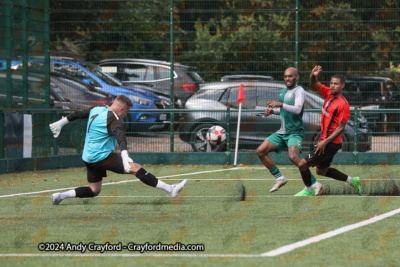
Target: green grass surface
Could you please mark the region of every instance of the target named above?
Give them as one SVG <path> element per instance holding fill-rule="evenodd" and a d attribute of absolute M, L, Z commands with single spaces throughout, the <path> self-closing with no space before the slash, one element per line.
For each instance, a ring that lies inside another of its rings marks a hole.
<path fill-rule="evenodd" d="M 400 198 L 376 194 L 398 194 L 393 188 L 400 178 L 399 166 L 335 166 L 350 176 L 360 176 L 363 180 L 366 195 L 358 197 L 347 184 L 324 177 L 317 177 L 325 186 L 330 194 L 317 197 L 292 197 L 304 187 L 297 169 L 292 166 L 279 166 L 283 175 L 290 179 L 289 184 L 272 194 L 268 192 L 274 181 L 272 176 L 259 166 L 228 171 L 232 166 L 146 166 L 146 170 L 159 177 L 208 171 L 212 172 L 192 175 L 162 178 L 170 184 L 186 178 L 190 181 L 177 199 L 171 199 L 162 191 L 144 185 L 133 176 L 115 174 L 110 172 L 104 183 L 119 181 L 119 183 L 104 186 L 100 196 L 92 199 L 66 199 L 58 206 L 51 205 L 49 192 L 0 198 L 2 209 L 0 221 L 0 253 L 39 254 L 38 244 L 44 242 L 58 242 L 112 244 L 144 243 L 185 244 L 204 244 L 205 252 L 160 252 L 168 255 L 177 253 L 198 255 L 215 254 L 256 255 L 351 224 L 369 219 L 374 216 L 399 208 Z M 276 257 L 254 257 L 250 258 L 234 257 L 95 257 L 0 257 L 0 266 L 63 266 L 70 264 L 89 266 L 131 266 L 141 264 L 157 266 L 226 266 L 230 265 L 261 266 L 396 266 L 400 244 L 397 234 L 400 229 L 399 214 L 389 218 L 295 250 Z M 0 196 L 33 192 L 86 185 L 86 172 L 83 167 L 62 170 L 6 174 L 0 175 Z M 239 201 L 242 185 L 246 188 L 247 196 L 245 201 Z M 125 250 L 116 254 L 139 254 Z M 159 252 L 144 252 L 145 255 Z M 45 252 L 51 255 L 58 252 Z"/>

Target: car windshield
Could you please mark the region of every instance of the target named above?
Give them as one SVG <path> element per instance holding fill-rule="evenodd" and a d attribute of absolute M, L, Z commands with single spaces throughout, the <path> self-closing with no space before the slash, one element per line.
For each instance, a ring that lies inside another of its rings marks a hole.
<path fill-rule="evenodd" d="M 103 72 L 96 66 L 91 64 L 87 64 L 89 65 L 83 66 L 87 69 L 92 73 L 98 77 L 100 79 L 106 83 L 113 86 L 123 86 L 121 82 L 120 82 L 115 78 L 109 74 Z"/>

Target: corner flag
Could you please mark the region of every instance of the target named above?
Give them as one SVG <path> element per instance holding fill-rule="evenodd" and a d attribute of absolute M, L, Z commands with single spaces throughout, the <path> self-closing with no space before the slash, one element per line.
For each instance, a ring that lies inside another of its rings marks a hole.
<path fill-rule="evenodd" d="M 237 160 L 237 156 L 239 140 L 240 123 L 241 115 L 241 111 L 242 103 L 245 99 L 245 97 L 243 89 L 243 84 L 240 84 L 238 96 L 239 110 L 238 117 L 237 132 L 235 146 L 234 166 L 235 168 L 236 166 Z"/>
<path fill-rule="evenodd" d="M 245 97 L 243 89 L 243 84 L 240 84 L 238 96 L 238 103 L 241 104 L 245 99 Z"/>

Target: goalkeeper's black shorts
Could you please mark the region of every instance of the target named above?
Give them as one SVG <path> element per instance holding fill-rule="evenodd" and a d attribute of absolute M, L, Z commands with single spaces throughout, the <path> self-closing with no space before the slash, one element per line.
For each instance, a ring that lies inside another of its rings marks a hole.
<path fill-rule="evenodd" d="M 110 153 L 106 158 L 98 162 L 92 163 L 88 163 L 84 161 L 85 164 L 87 168 L 87 179 L 89 183 L 94 183 L 102 181 L 103 177 L 107 177 L 107 175 L 106 171 L 109 170 L 116 173 L 123 174 L 124 174 L 124 168 L 122 158 L 119 154 L 114 153 Z"/>
<path fill-rule="evenodd" d="M 331 142 L 325 147 L 324 154 L 319 155 L 315 153 L 317 151 L 315 150 L 313 151 L 306 156 L 305 159 L 309 165 L 315 167 L 315 166 L 321 169 L 325 169 L 329 167 L 336 153 L 340 150 L 342 146 L 341 142 L 340 144 L 336 144 Z"/>

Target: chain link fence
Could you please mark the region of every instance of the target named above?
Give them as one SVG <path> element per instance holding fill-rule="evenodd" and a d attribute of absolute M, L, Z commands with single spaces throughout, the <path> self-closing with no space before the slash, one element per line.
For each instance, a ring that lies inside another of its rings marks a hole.
<path fill-rule="evenodd" d="M 338 1 L 330 0 L 321 2 L 292 0 L 272 1 L 254 1 L 134 0 L 90 0 L 86 1 L 70 0 L 45 1 L 3 0 L 0 4 L 1 19 L 0 52 L 0 75 L 1 137 L 1 158 L 7 158 L 4 151 L 14 146 L 22 150 L 21 138 L 8 139 L 26 122 L 32 123 L 33 156 L 79 154 L 84 136 L 85 122 L 79 123 L 66 140 L 43 140 L 51 137 L 47 125 L 67 110 L 85 108 L 93 104 L 109 104 L 124 86 L 135 92 L 130 96 L 135 106 L 126 123 L 132 152 L 186 152 L 196 150 L 194 131 L 200 124 L 216 124 L 204 112 L 197 111 L 195 127 L 183 127 L 193 122 L 187 120 L 189 111 L 205 108 L 188 102 L 199 91 L 216 90 L 234 81 L 229 90 L 237 88 L 237 82 L 257 81 L 276 83 L 282 82 L 284 69 L 295 66 L 300 72 L 299 84 L 309 91 L 309 72 L 317 64 L 324 68 L 319 80 L 328 86 L 332 74 L 344 74 L 347 80 L 344 93 L 355 113 L 357 108 L 365 121 L 353 120 L 353 125 L 348 125 L 354 132 L 345 136 L 344 151 L 398 152 L 400 88 L 398 83 L 400 72 L 400 4 L 397 0 L 377 1 Z M 257 115 L 264 105 L 257 103 L 248 107 L 250 116 L 242 121 L 244 130 L 250 132 L 242 149 L 254 149 L 274 128 L 276 123 L 264 122 Z M 366 139 L 353 140 L 359 134 L 357 124 L 366 124 L 369 129 Z M 234 132 L 235 105 L 229 101 L 232 121 L 228 121 L 230 135 Z M 309 128 L 307 147 L 313 143 L 318 129 Z M 305 123 L 318 126 L 319 116 L 315 119 L 305 118 Z M 7 157 L 19 157 L 21 152 Z M 274 100 L 263 97 L 262 101 Z M 218 106 L 210 106 L 209 111 Z"/>

